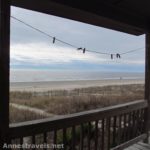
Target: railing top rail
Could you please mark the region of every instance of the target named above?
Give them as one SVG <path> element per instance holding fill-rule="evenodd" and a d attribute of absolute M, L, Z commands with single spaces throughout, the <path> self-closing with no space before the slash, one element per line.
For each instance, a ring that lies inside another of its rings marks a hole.
<path fill-rule="evenodd" d="M 140 109 L 145 108 L 149 105 L 148 104 L 146 100 L 138 100 L 136 101 L 130 102 L 123 104 L 116 105 L 98 109 L 86 111 L 78 113 L 62 116 L 53 118 L 49 118 L 31 121 L 25 122 L 20 123 L 10 124 L 10 136 L 15 137 L 32 135 L 33 134 L 41 133 L 51 130 L 60 129 L 70 127 L 75 125 L 79 125 L 85 122 L 89 122 L 98 120 L 112 116 L 116 116 L 136 110 Z"/>

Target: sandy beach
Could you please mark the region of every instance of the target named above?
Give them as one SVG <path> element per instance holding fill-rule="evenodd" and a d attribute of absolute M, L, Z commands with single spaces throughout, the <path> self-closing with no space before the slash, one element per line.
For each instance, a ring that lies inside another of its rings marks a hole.
<path fill-rule="evenodd" d="M 57 90 L 61 90 L 66 89 L 64 90 L 69 90 L 77 88 L 94 87 L 104 86 L 111 85 L 117 85 L 134 84 L 144 84 L 144 79 L 120 79 L 122 80 L 116 79 L 111 79 L 109 80 L 87 80 L 69 81 L 57 81 L 39 82 L 14 82 L 10 83 L 10 91 L 42 91 Z"/>

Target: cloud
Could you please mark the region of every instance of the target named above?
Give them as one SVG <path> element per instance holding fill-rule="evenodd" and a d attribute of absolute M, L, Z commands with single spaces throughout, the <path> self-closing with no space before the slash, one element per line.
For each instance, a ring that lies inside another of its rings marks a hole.
<path fill-rule="evenodd" d="M 94 66 L 102 65 L 109 68 L 108 65 L 114 68 L 122 65 L 122 67 L 129 66 L 125 68 L 127 69 L 130 65 L 137 66 L 144 66 L 145 54 L 144 50 L 133 53 L 128 55 L 124 55 L 120 60 L 115 59 L 111 61 L 110 56 L 101 55 L 97 55 L 92 53 L 88 53 L 84 54 L 81 52 L 66 46 L 66 45 L 56 42 L 56 44 L 52 45 L 52 39 L 49 38 L 12 19 L 11 20 L 11 66 L 20 65 L 20 67 L 28 63 L 28 66 L 38 65 L 47 66 L 45 65 L 55 64 L 58 66 L 63 64 L 67 64 L 71 67 L 75 67 L 74 63 L 77 62 L 76 66 L 88 64 L 87 66 L 96 65 Z M 84 47 L 91 50 L 96 51 L 111 53 L 120 53 L 141 47 L 144 47 L 145 41 L 144 43 L 145 38 L 144 35 L 140 36 L 135 36 L 102 28 L 78 22 L 58 17 L 43 14 L 14 7 L 12 7 L 12 15 L 36 27 L 49 34 L 79 47 Z"/>
<path fill-rule="evenodd" d="M 111 61 L 110 56 L 100 55 L 98 55 L 91 53 L 86 52 L 88 53 L 83 54 L 82 51 L 77 51 L 76 49 L 65 47 L 61 47 L 54 45 L 48 45 L 41 43 L 32 43 L 27 44 L 19 44 L 11 45 L 11 63 L 16 63 L 17 61 L 17 65 L 20 62 L 35 64 L 48 64 L 53 63 L 51 64 L 58 63 L 56 64 L 65 63 L 70 63 L 74 61 L 78 61 L 85 62 L 103 64 L 136 64 L 136 65 L 140 64 L 144 64 L 144 60 L 135 60 L 131 58 L 132 59 L 116 59 L 112 60 Z"/>
<path fill-rule="evenodd" d="M 11 46 L 11 59 L 14 59 L 20 61 L 26 61 L 32 63 L 36 63 L 40 64 L 40 63 L 44 64 L 55 63 L 67 63 L 71 62 L 75 60 L 78 61 L 101 62 L 105 60 L 106 59 L 101 58 L 97 58 L 95 55 L 87 54 L 83 54 L 82 51 L 77 51 L 76 49 L 72 49 L 67 47 L 63 47 L 48 45 L 41 43 L 31 44 L 31 43 L 29 44 L 24 44 L 26 45 L 20 44 L 16 44 Z"/>

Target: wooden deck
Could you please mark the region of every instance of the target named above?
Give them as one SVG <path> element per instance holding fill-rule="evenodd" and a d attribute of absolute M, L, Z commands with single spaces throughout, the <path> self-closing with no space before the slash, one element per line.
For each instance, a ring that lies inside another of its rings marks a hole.
<path fill-rule="evenodd" d="M 142 142 L 140 142 L 138 143 L 133 145 L 123 150 L 150 150 L 150 144 L 146 144 Z"/>

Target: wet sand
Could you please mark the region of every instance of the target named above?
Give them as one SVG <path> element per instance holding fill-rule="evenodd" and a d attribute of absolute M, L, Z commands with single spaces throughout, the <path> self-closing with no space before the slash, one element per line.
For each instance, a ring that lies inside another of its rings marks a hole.
<path fill-rule="evenodd" d="M 57 90 L 61 90 L 66 89 L 64 90 L 69 90 L 77 88 L 95 87 L 111 85 L 117 85 L 134 84 L 144 84 L 144 79 L 112 79 L 108 80 L 92 80 L 70 81 L 57 81 L 39 82 L 16 82 L 10 83 L 10 91 L 43 91 Z"/>

